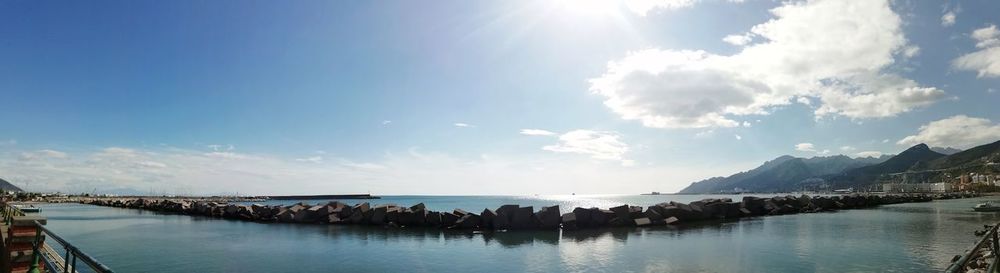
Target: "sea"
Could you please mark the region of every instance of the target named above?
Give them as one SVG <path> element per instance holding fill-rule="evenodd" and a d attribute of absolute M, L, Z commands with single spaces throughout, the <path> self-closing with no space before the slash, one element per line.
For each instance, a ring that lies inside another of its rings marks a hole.
<path fill-rule="evenodd" d="M 989 200 L 1000 201 L 1000 197 L 988 197 L 888 205 L 873 208 L 820 213 L 758 217 L 675 226 L 642 228 L 612 228 L 572 231 L 518 231 L 498 233 L 441 230 L 432 228 L 399 228 L 306 224 L 261 223 L 79 204 L 42 204 L 41 213 L 48 218 L 47 228 L 118 272 L 647 272 L 939 272 L 948 267 L 952 258 L 972 247 L 978 239 L 972 233 L 1000 220 L 1000 214 L 973 212 L 971 206 Z M 373 200 L 341 200 L 348 203 L 369 202 L 375 204 L 390 203 L 407 206 L 423 202 L 431 210 L 448 211 L 458 208 L 475 213 L 505 204 L 540 207 L 558 205 L 565 214 L 575 207 L 610 207 L 624 204 L 646 206 L 668 201 L 689 202 L 707 198 L 742 199 L 741 195 L 559 195 L 555 196 L 388 196 Z M 324 203 L 330 200 L 284 200 L 264 202 L 268 204 Z"/>

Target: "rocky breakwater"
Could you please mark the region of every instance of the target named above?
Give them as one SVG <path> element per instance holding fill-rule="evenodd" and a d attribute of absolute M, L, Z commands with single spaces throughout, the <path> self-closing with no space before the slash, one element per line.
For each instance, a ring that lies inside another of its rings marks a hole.
<path fill-rule="evenodd" d="M 926 202 L 936 199 L 972 197 L 968 194 L 941 194 L 863 195 L 855 194 L 839 196 L 810 196 L 806 195 L 763 198 L 747 196 L 736 202 L 728 198 L 718 199 L 706 199 L 689 203 L 666 202 L 647 207 L 623 205 L 606 209 L 577 207 L 564 213 L 559 206 L 542 207 L 536 211 L 532 206 L 504 205 L 494 210 L 487 208 L 478 213 L 457 209 L 450 211 L 435 211 L 427 209 L 423 203 L 407 207 L 390 204 L 373 205 L 367 202 L 352 205 L 337 201 L 314 205 L 300 203 L 288 206 L 255 204 L 250 205 L 214 202 L 165 199 L 94 199 L 80 200 L 84 204 L 148 210 L 184 214 L 263 222 L 362 225 L 394 227 L 427 227 L 468 230 L 554 230 L 562 228 L 568 230 L 589 228 L 673 225 L 703 221 L 801 213 L 809 213 L 873 207 L 880 205 L 914 202 Z"/>

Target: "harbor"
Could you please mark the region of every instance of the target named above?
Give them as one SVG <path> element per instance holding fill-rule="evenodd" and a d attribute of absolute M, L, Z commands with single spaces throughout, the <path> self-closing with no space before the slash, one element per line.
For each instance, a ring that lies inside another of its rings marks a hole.
<path fill-rule="evenodd" d="M 276 272 L 291 267 L 310 272 L 324 272 L 340 268 L 356 268 L 358 272 L 439 272 L 457 267 L 468 268 L 460 271 L 507 272 L 600 271 L 604 268 L 633 271 L 726 272 L 876 272 L 891 268 L 908 272 L 941 272 L 951 265 L 953 257 L 964 253 L 980 240 L 972 233 L 982 230 L 982 223 L 1000 222 L 999 214 L 972 212 L 972 206 L 997 197 L 978 197 L 885 205 L 827 213 L 810 213 L 742 218 L 738 220 L 711 220 L 684 224 L 644 227 L 619 227 L 491 232 L 421 227 L 394 228 L 389 226 L 273 223 L 125 208 L 66 203 L 36 205 L 49 220 L 47 227 L 119 272 Z M 555 202 L 552 197 L 413 197 L 383 196 L 382 201 L 402 203 L 414 200 L 426 202 L 429 209 L 443 210 L 442 203 L 466 208 L 485 205 L 477 200 L 488 199 L 490 203 L 555 204 L 587 207 L 610 203 L 628 203 L 647 206 L 667 201 L 669 197 L 625 196 L 604 196 Z M 689 203 L 708 197 L 720 199 L 726 196 L 671 196 L 675 200 Z M 166 254 L 178 259 L 154 259 Z M 278 250 L 285 259 L 272 259 Z M 718 253 L 710 257 L 701 253 Z"/>

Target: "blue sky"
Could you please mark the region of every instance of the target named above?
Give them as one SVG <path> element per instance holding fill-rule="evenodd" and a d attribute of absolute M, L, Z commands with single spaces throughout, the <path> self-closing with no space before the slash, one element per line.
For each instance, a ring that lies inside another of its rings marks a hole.
<path fill-rule="evenodd" d="M 841 154 L 862 156 L 896 152 L 917 143 L 964 148 L 1000 139 L 1000 91 L 1000 15 L 1000 3 L 989 1 L 799 1 L 651 0 L 637 1 L 304 1 L 293 3 L 266 1 L 107 1 L 92 2 L 0 1 L 0 140 L 0 176 L 32 190 L 122 192 L 297 194 L 369 192 L 380 194 L 529 194 L 673 192 L 696 180 L 741 171 L 783 154 L 807 157 Z"/>

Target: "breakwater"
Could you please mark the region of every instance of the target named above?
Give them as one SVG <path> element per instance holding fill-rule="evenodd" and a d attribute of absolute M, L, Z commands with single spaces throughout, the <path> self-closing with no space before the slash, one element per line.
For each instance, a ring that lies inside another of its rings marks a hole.
<path fill-rule="evenodd" d="M 380 197 L 369 194 L 343 194 L 341 195 L 295 195 L 273 196 L 267 196 L 268 199 L 275 200 L 304 200 L 327 199 L 380 199 Z"/>
<path fill-rule="evenodd" d="M 381 204 L 374 206 L 366 202 L 352 205 L 338 201 L 313 205 L 301 203 L 286 206 L 276 205 L 270 206 L 255 204 L 251 205 L 189 200 L 136 198 L 98 199 L 81 199 L 79 203 L 106 206 L 263 222 L 365 225 L 399 227 L 431 227 L 452 229 L 479 230 L 575 229 L 620 226 L 652 226 L 673 225 L 712 220 L 787 214 L 820 212 L 873 207 L 881 205 L 914 202 L 927 202 L 938 199 L 971 197 L 975 194 L 952 193 L 948 194 L 851 195 L 835 196 L 789 196 L 765 198 L 747 196 L 736 202 L 729 198 L 707 199 L 686 203 L 668 202 L 646 207 L 623 205 L 606 209 L 577 207 L 564 212 L 557 206 L 542 207 L 537 212 L 531 206 L 505 205 L 494 210 L 488 208 L 477 214 L 459 208 L 449 212 L 428 210 L 422 203 L 407 207 L 390 204 Z"/>

